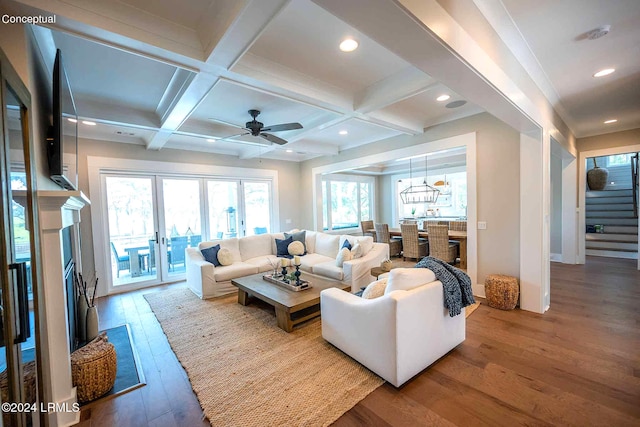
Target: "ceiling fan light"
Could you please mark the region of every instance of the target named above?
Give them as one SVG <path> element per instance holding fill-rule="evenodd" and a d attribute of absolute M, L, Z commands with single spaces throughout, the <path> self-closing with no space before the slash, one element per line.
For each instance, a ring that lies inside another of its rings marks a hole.
<path fill-rule="evenodd" d="M 339 47 L 341 51 L 346 52 L 351 52 L 357 49 L 359 45 L 358 42 L 350 38 L 347 38 L 340 43 Z"/>

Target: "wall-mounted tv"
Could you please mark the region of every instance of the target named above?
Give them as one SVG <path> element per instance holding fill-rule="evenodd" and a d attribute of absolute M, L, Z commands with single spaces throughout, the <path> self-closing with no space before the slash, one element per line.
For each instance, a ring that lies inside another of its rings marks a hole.
<path fill-rule="evenodd" d="M 78 119 L 75 104 L 63 63 L 62 54 L 58 48 L 56 55 L 53 72 L 53 122 L 50 134 L 47 140 L 47 154 L 50 178 L 64 189 L 77 190 L 77 175 L 78 123 Z M 67 157 L 73 159 L 74 165 L 64 164 L 64 153 L 67 153 Z"/>

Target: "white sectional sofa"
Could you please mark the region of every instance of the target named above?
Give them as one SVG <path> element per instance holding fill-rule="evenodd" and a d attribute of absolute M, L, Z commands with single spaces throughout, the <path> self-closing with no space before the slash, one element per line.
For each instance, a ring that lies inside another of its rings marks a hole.
<path fill-rule="evenodd" d="M 235 278 L 272 270 L 269 260 L 278 259 L 275 238 L 284 239 L 284 233 L 275 233 L 236 238 L 201 242 L 197 248 L 186 248 L 186 273 L 188 286 L 196 295 L 203 299 L 220 296 L 237 291 L 236 287 L 231 284 L 231 280 Z M 301 257 L 301 270 L 317 275 L 334 279 L 350 285 L 353 293 L 370 283 L 374 279 L 370 274 L 370 269 L 379 265 L 385 259 L 389 257 L 388 245 L 374 242 L 370 236 L 334 235 L 320 232 L 306 231 L 305 241 L 307 254 Z M 215 245 L 219 243 L 221 248 L 227 248 L 233 254 L 233 264 L 217 267 L 204 259 L 201 250 Z M 336 266 L 336 259 L 339 250 L 347 238 L 353 246 L 356 242 L 360 242 L 364 253 L 362 257 L 344 262 L 342 267 Z"/>

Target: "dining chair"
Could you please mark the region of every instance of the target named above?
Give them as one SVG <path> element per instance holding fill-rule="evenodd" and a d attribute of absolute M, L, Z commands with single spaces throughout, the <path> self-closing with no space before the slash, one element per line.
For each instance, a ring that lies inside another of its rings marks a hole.
<path fill-rule="evenodd" d="M 404 262 L 408 258 L 416 259 L 417 262 L 428 254 L 428 243 L 425 239 L 420 239 L 418 233 L 418 226 L 415 224 L 401 224 L 403 256 Z"/>
<path fill-rule="evenodd" d="M 453 231 L 467 231 L 467 222 L 465 221 L 450 221 L 449 225 L 449 229 Z"/>
<path fill-rule="evenodd" d="M 438 225 L 439 220 L 425 220 L 422 222 L 422 226 L 421 229 L 427 231 L 429 226 L 432 225 Z"/>
<path fill-rule="evenodd" d="M 111 248 L 117 264 L 117 278 L 119 278 L 119 272 L 123 270 L 130 270 L 130 259 L 129 255 L 123 255 L 121 256 L 119 255 L 113 242 L 110 242 Z"/>
<path fill-rule="evenodd" d="M 374 229 L 374 221 L 372 220 L 364 220 L 366 221 L 361 221 L 361 225 L 362 235 L 365 236 L 369 236 L 373 237 L 374 242 L 377 241 L 375 231 L 370 231 Z"/>
<path fill-rule="evenodd" d="M 382 243 L 387 243 L 389 246 L 389 251 L 391 257 L 395 255 L 400 256 L 402 249 L 402 239 L 390 237 L 388 224 L 382 224 L 376 223 L 374 226 L 375 229 L 377 242 Z"/>
<path fill-rule="evenodd" d="M 451 264 L 455 263 L 457 254 L 457 246 L 449 242 L 448 231 L 448 227 L 445 225 L 429 225 L 428 231 L 429 239 L 429 246 L 430 256 L 440 259 Z"/>

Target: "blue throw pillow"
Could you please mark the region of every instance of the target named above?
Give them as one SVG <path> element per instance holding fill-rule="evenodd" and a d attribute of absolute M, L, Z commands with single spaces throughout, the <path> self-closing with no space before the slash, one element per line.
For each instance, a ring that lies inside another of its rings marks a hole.
<path fill-rule="evenodd" d="M 342 248 L 347 248 L 349 250 L 353 249 L 352 248 L 352 246 L 348 239 L 347 241 L 345 238 L 344 244 L 343 242 Z"/>
<path fill-rule="evenodd" d="M 201 250 L 201 252 L 207 262 L 213 263 L 215 267 L 221 266 L 217 256 L 220 249 L 220 244 L 217 244 L 217 245 L 204 249 Z"/>
<path fill-rule="evenodd" d="M 289 233 L 285 232 L 284 235 L 285 239 L 291 237 L 293 238 L 293 241 L 298 241 L 302 243 L 304 247 L 304 251 L 303 255 L 307 253 L 306 244 L 306 230 L 305 230 L 297 232 L 291 233 Z"/>
<path fill-rule="evenodd" d="M 288 249 L 289 243 L 290 245 L 293 241 L 293 237 L 291 236 L 285 239 L 275 239 L 277 250 L 277 257 L 282 257 L 291 259 L 293 256 L 289 254 Z"/>

